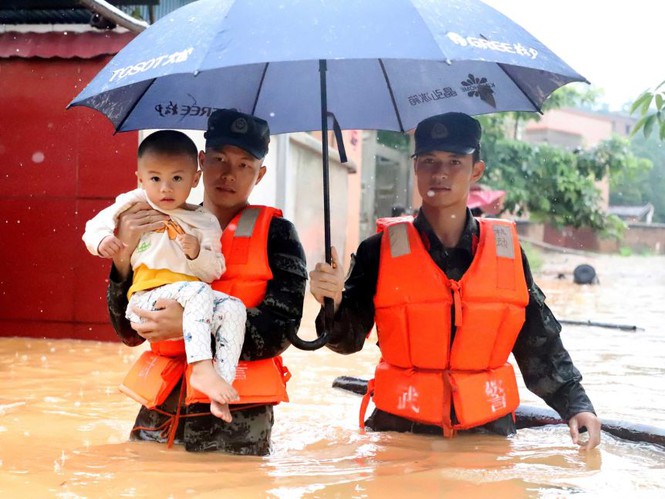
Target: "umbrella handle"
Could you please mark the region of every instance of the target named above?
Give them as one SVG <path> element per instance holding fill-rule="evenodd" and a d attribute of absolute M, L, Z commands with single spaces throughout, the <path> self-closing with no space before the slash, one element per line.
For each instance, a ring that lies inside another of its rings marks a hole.
<path fill-rule="evenodd" d="M 328 133 L 328 127 L 327 122 L 329 114 L 327 108 L 327 91 L 326 78 L 327 64 L 326 60 L 319 60 L 321 96 L 321 116 L 322 124 L 321 128 L 322 136 L 322 158 L 324 206 L 324 229 L 326 262 L 332 263 L 331 248 L 330 223 L 329 178 Z M 324 303 L 324 331 L 317 339 L 310 341 L 304 340 L 297 336 L 297 332 L 294 328 L 290 328 L 287 334 L 288 338 L 295 347 L 302 350 L 311 351 L 319 349 L 327 344 L 334 317 L 334 301 L 330 298 L 325 298 Z M 341 128 L 338 135 L 341 139 Z M 340 129 L 338 123 L 336 128 Z M 337 122 L 333 115 L 335 123 Z"/>
<path fill-rule="evenodd" d="M 289 340 L 296 348 L 307 351 L 312 351 L 320 349 L 328 343 L 329 333 L 329 329 L 333 323 L 331 319 L 334 314 L 334 307 L 333 300 L 327 297 L 324 304 L 325 322 L 325 330 L 317 339 L 309 341 L 301 339 L 297 334 L 296 328 L 290 327 L 287 332 L 287 337 Z"/>
<path fill-rule="evenodd" d="M 287 336 L 290 342 L 297 348 L 301 350 L 310 351 L 318 350 L 327 344 L 329 335 L 327 331 L 326 331 L 320 336 L 316 339 L 311 341 L 304 340 L 297 336 L 297 332 L 293 329 L 288 332 Z"/>

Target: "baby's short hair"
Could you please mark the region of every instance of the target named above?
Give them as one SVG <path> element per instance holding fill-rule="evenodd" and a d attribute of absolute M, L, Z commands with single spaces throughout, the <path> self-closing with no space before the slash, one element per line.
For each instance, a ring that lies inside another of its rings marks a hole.
<path fill-rule="evenodd" d="M 161 130 L 151 134 L 144 139 L 139 146 L 138 151 L 138 159 L 148 153 L 153 153 L 169 155 L 184 155 L 190 157 L 198 165 L 198 150 L 196 145 L 191 138 L 182 132 L 174 130 Z"/>

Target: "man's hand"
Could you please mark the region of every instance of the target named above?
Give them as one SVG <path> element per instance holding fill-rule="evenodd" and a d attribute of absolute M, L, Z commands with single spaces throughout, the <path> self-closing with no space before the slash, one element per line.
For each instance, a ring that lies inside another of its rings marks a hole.
<path fill-rule="evenodd" d="M 155 303 L 153 311 L 136 308 L 132 308 L 133 312 L 143 319 L 141 323 L 131 323 L 133 329 L 142 337 L 151 342 L 165 340 L 178 339 L 182 337 L 182 322 L 183 308 L 176 300 L 158 299 Z"/>
<path fill-rule="evenodd" d="M 336 263 L 338 260 L 336 249 L 332 246 L 332 265 L 323 262 L 317 263 L 313 271 L 309 273 L 310 281 L 310 292 L 320 304 L 324 304 L 324 298 L 328 297 L 333 299 L 335 304 L 335 311 L 339 306 L 342 299 L 342 294 L 344 287 L 344 271 L 342 267 Z"/>
<path fill-rule="evenodd" d="M 580 445 L 583 450 L 590 450 L 599 445 L 601 436 L 600 437 L 601 424 L 598 418 L 592 412 L 582 412 L 573 416 L 568 422 L 570 433 L 573 443 Z M 586 427 L 588 435 L 588 439 L 585 443 L 580 440 L 580 428 Z"/>
<path fill-rule="evenodd" d="M 177 236 L 176 240 L 179 245 L 185 254 L 190 260 L 194 260 L 198 257 L 200 250 L 200 244 L 198 239 L 194 236 L 190 234 L 181 234 Z"/>
<path fill-rule="evenodd" d="M 113 262 L 121 277 L 125 278 L 129 275 L 131 254 L 137 246 L 140 239 L 144 233 L 156 230 L 162 227 L 165 220 L 169 220 L 167 216 L 152 208 L 146 203 L 136 203 L 119 215 L 117 227 L 117 238 L 125 245 L 122 251 L 113 256 Z"/>
<path fill-rule="evenodd" d="M 113 258 L 126 248 L 126 244 L 121 241 L 113 235 L 111 235 L 104 238 L 100 243 L 97 249 L 97 253 L 102 257 L 107 258 Z"/>

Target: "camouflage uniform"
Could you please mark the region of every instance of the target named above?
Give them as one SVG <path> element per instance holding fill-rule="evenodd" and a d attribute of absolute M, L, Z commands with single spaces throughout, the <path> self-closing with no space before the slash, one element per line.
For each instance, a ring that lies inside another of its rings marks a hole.
<path fill-rule="evenodd" d="M 265 298 L 259 306 L 247 310 L 247 327 L 240 360 L 260 360 L 282 354 L 290 344 L 286 336 L 289 327 L 299 327 L 302 313 L 307 274 L 304 252 L 293 224 L 285 219 L 276 217 L 272 219 L 269 229 L 267 247 L 269 264 L 274 278 L 268 282 Z M 232 423 L 227 423 L 209 414 L 181 419 L 176 434 L 176 443 L 183 443 L 187 451 L 219 451 L 236 454 L 251 455 L 267 455 L 270 451 L 270 439 L 274 418 L 272 405 L 264 405 L 256 407 L 234 410 Z M 123 343 L 133 347 L 145 341 L 133 329 L 123 315 L 127 304 L 127 292 L 132 280 L 131 274 L 125 281 L 119 281 L 116 270 L 112 268 L 107 298 L 108 306 L 112 324 Z M 168 418 L 160 413 L 141 407 L 131 434 L 131 439 L 165 442 L 167 437 L 163 431 L 157 430 Z M 160 409 L 172 414 L 176 411 L 179 391 L 177 387 Z M 193 414 L 209 411 L 209 405 L 195 404 L 182 409 L 184 414 Z"/>
<path fill-rule="evenodd" d="M 513 348 L 513 353 L 528 389 L 540 397 L 566 420 L 580 412 L 594 412 L 593 407 L 580 382 L 582 378 L 560 340 L 561 327 L 545 303 L 545 296 L 534 282 L 526 257 L 522 251 L 522 258 L 529 295 L 525 322 Z M 361 350 L 366 337 L 374 325 L 374 298 L 378 279 L 381 233 L 372 236 L 361 243 L 354 258 L 350 274 L 346 281 L 342 303 L 337 312 L 328 347 L 339 353 L 348 354 Z M 445 248 L 435 234 L 430 224 L 422 213 L 413 221 L 431 257 L 450 279 L 459 280 L 470 266 L 478 242 L 479 225 L 468 209 L 466 225 L 456 248 Z M 410 431 L 424 433 L 441 433 L 441 427 L 419 424 L 380 410 L 375 410 L 366 423 L 369 428 L 378 431 Z M 505 435 L 513 434 L 516 430 L 510 414 L 484 426 L 480 429 Z M 323 312 L 317 318 L 317 331 L 323 331 Z"/>

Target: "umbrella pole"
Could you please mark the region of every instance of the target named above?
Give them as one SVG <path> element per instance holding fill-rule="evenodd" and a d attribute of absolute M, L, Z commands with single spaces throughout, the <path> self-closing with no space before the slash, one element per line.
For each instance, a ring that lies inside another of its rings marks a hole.
<path fill-rule="evenodd" d="M 326 80 L 327 64 L 325 60 L 319 60 L 321 96 L 321 120 L 322 142 L 322 161 L 323 183 L 324 230 L 325 252 L 325 259 L 328 264 L 332 264 L 331 243 L 331 232 L 329 182 L 329 160 L 328 127 L 327 92 L 327 84 Z"/>
<path fill-rule="evenodd" d="M 321 107 L 322 158 L 323 187 L 324 231 L 325 255 L 325 260 L 328 264 L 332 264 L 330 216 L 329 174 L 328 131 L 327 86 L 326 76 L 327 68 L 327 64 L 326 60 L 319 60 Z M 325 298 L 324 303 L 324 331 L 316 340 L 310 341 L 306 341 L 297 336 L 297 331 L 293 330 L 289 330 L 289 339 L 293 345 L 302 350 L 316 350 L 324 346 L 327 342 L 334 318 L 334 304 L 332 298 Z"/>

